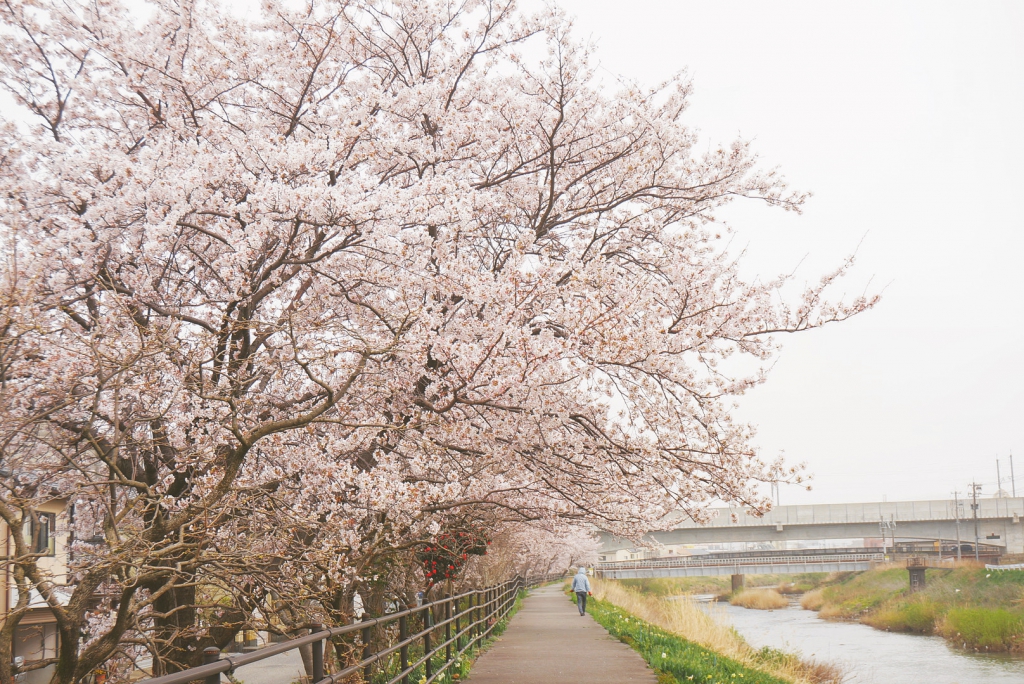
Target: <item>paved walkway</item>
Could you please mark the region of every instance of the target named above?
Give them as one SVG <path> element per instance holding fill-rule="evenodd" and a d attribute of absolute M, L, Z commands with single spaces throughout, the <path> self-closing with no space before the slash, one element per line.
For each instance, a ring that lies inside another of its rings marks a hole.
<path fill-rule="evenodd" d="M 656 684 L 656 677 L 637 653 L 611 636 L 589 616 L 580 617 L 576 608 L 564 595 L 561 584 L 541 588 L 532 592 L 500 638 L 473 664 L 468 681 L 472 684 L 619 684 L 627 683 Z"/>

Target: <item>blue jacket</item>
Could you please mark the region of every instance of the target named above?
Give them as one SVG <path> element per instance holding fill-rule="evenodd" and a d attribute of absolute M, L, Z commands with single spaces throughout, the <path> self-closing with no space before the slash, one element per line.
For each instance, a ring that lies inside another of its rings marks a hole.
<path fill-rule="evenodd" d="M 591 592 L 591 587 L 585 570 L 581 569 L 574 577 L 572 585 L 572 590 L 575 592 Z"/>

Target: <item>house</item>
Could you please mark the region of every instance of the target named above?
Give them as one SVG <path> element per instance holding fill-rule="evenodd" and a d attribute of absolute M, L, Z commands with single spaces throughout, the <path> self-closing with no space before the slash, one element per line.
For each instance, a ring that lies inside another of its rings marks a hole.
<path fill-rule="evenodd" d="M 69 513 L 66 500 L 54 500 L 41 505 L 35 512 L 37 522 L 29 521 L 20 532 L 34 547 L 35 552 L 44 554 L 38 561 L 40 569 L 51 577 L 56 584 L 66 586 L 70 550 Z M 15 635 L 12 655 L 16 664 L 24 664 L 57 656 L 58 637 L 54 615 L 38 591 L 32 590 L 29 599 L 29 609 L 19 622 Z M 0 519 L 0 534 L 4 544 L 4 565 L 0 580 L 0 620 L 6 620 L 9 613 L 18 602 L 19 597 L 10 560 L 14 553 L 15 543 L 8 525 Z M 52 666 L 31 671 L 18 676 L 18 684 L 46 684 L 54 670 Z M 61 596 L 71 596 L 69 591 Z"/>

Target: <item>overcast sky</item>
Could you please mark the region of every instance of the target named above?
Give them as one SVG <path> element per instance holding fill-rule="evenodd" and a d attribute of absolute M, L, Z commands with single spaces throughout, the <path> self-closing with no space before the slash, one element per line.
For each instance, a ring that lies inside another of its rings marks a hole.
<path fill-rule="evenodd" d="M 559 5 L 576 18 L 577 33 L 595 40 L 603 71 L 652 84 L 685 67 L 696 84 L 688 121 L 710 142 L 727 142 L 739 135 L 753 140 L 766 165 L 781 167 L 794 187 L 815 193 L 801 216 L 754 206 L 731 209 L 727 217 L 738 233 L 733 244 L 748 248 L 748 273 L 772 276 L 801 264 L 798 274 L 811 280 L 857 249 L 858 259 L 848 292 L 885 289 L 880 307 L 852 321 L 789 338 L 767 384 L 742 399 L 741 416 L 758 426 L 757 444 L 768 457 L 783 451 L 792 462 L 806 462 L 814 477 L 812 492 L 783 486 L 782 504 L 946 498 L 976 478 L 987 497 L 996 490 L 996 457 L 1002 460 L 1003 489 L 1010 490 L 1008 454 L 1015 452 L 1018 495 L 1024 495 L 1024 63 L 1024 2 L 697 2 L 686 0 L 560 0 Z"/>

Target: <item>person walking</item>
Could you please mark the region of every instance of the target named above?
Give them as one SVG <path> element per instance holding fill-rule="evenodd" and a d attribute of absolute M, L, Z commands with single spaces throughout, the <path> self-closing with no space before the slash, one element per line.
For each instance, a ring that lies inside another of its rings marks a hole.
<path fill-rule="evenodd" d="M 579 612 L 581 616 L 585 615 L 586 609 L 587 596 L 591 594 L 591 587 L 587 575 L 587 571 L 585 567 L 579 567 L 578 572 L 575 576 L 572 583 L 572 590 L 576 593 Z"/>

